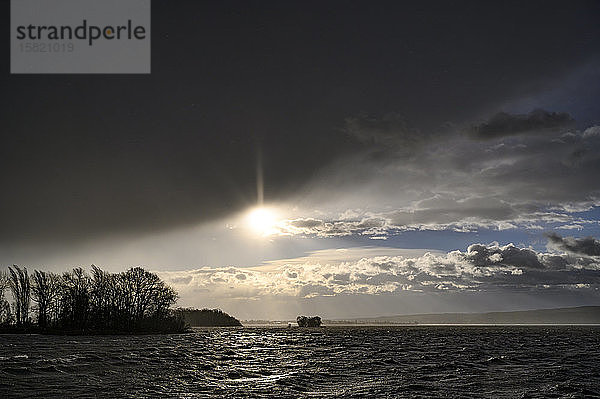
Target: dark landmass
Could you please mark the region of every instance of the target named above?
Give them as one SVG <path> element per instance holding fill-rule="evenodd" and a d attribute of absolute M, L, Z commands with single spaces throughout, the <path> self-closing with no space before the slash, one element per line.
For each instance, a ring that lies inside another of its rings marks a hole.
<path fill-rule="evenodd" d="M 188 332 L 188 329 L 183 318 L 170 307 L 177 302 L 178 294 L 155 274 L 138 267 L 119 273 L 109 273 L 92 265 L 90 274 L 79 266 L 71 271 L 60 274 L 35 270 L 31 276 L 27 269 L 16 266 L 9 267 L 7 273 L 0 273 L 0 333 L 28 334 L 32 333 L 70 335 L 127 334 L 159 334 Z M 7 288 L 11 294 L 13 302 L 9 303 L 4 294 Z"/>
<path fill-rule="evenodd" d="M 361 318 L 346 320 L 326 320 L 325 324 L 600 324 L 600 306 L 582 306 L 584 307 L 563 308 L 500 312 L 474 313 L 455 313 L 423 314 Z"/>
<path fill-rule="evenodd" d="M 237 319 L 231 316 L 219 309 L 208 309 L 180 308 L 176 310 L 176 314 L 180 315 L 189 327 L 237 327 L 242 326 L 241 322 Z"/>

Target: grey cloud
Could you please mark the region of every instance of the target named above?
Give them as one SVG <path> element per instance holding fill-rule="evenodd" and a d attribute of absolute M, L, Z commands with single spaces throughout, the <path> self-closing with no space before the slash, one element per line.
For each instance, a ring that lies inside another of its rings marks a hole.
<path fill-rule="evenodd" d="M 503 112 L 498 113 L 491 118 L 486 122 L 470 127 L 469 132 L 472 137 L 480 139 L 491 139 L 506 136 L 516 135 L 528 133 L 552 131 L 558 131 L 574 124 L 574 120 L 568 113 L 560 112 L 549 112 L 541 109 L 537 109 L 527 114 L 510 114 Z"/>
<path fill-rule="evenodd" d="M 380 234 L 384 234 L 389 228 L 387 225 L 388 221 L 382 217 L 366 217 L 358 220 L 348 219 L 328 221 L 311 218 L 305 219 L 301 219 L 283 220 L 278 223 L 278 233 L 281 235 L 299 235 L 325 237 L 348 236 L 354 234 L 359 234 L 375 236 Z"/>
<path fill-rule="evenodd" d="M 288 278 L 294 279 L 298 277 L 298 274 L 295 272 L 290 271 L 286 271 L 286 274 Z"/>
<path fill-rule="evenodd" d="M 391 217 L 392 224 L 401 225 L 405 225 L 415 223 L 435 223 L 439 224 L 448 223 L 456 223 L 470 217 L 486 220 L 491 220 L 500 221 L 513 219 L 519 214 L 519 210 L 509 203 L 493 198 L 470 198 L 466 199 L 442 197 L 417 202 L 413 205 L 418 208 L 410 211 L 396 211 Z"/>
<path fill-rule="evenodd" d="M 412 126 L 398 113 L 391 113 L 378 117 L 364 114 L 354 117 L 346 118 L 344 131 L 364 145 L 378 147 L 382 150 L 387 151 L 393 149 L 397 151 L 401 149 L 404 153 L 411 151 L 423 142 L 427 135 Z"/>
<path fill-rule="evenodd" d="M 310 218 L 312 219 L 301 219 L 291 220 L 290 223 L 291 226 L 299 228 L 315 228 L 323 225 L 323 221 Z"/>
<path fill-rule="evenodd" d="M 335 292 L 330 288 L 326 286 L 322 285 L 312 284 L 307 284 L 302 287 L 298 293 L 298 296 L 306 298 L 317 296 L 326 295 L 331 295 Z"/>
<path fill-rule="evenodd" d="M 335 274 L 333 275 L 333 279 L 337 282 L 345 282 L 350 281 L 350 274 L 348 273 L 341 273 L 339 274 Z"/>
<path fill-rule="evenodd" d="M 480 244 L 474 244 L 469 246 L 465 257 L 476 266 L 481 267 L 486 267 L 500 264 L 531 269 L 543 269 L 545 266 L 540 260 L 536 252 L 527 248 L 518 248 L 512 245 L 508 245 L 504 247 L 494 246 L 487 246 Z"/>
<path fill-rule="evenodd" d="M 351 219 L 325 220 L 311 219 L 306 223 L 299 219 L 279 221 L 277 234 L 324 237 L 340 237 L 354 235 L 368 236 L 372 239 L 386 239 L 388 235 L 404 231 L 426 230 L 435 231 L 447 230 L 464 232 L 475 231 L 481 228 L 500 230 L 523 228 L 540 230 L 544 228 L 536 223 L 580 223 L 576 226 L 592 222 L 582 219 L 577 219 L 565 212 L 527 212 L 528 207 L 521 207 L 489 200 L 489 207 L 484 208 L 470 207 L 458 203 L 454 208 L 449 204 L 443 207 L 433 206 L 427 209 L 401 210 L 390 212 L 383 212 L 359 219 Z M 569 226 L 563 225 L 558 228 L 564 228 Z"/>
<path fill-rule="evenodd" d="M 600 256 L 600 241 L 592 237 L 579 238 L 569 237 L 562 237 L 555 233 L 549 233 L 547 236 L 552 246 L 562 250 L 576 254 L 591 256 Z"/>
<path fill-rule="evenodd" d="M 546 268 L 556 270 L 561 270 L 566 269 L 569 264 L 569 260 L 566 257 L 558 255 L 545 254 L 541 256 L 541 262 Z"/>
<path fill-rule="evenodd" d="M 189 284 L 192 279 L 192 277 L 190 276 L 184 276 L 182 277 L 178 277 L 173 279 L 172 281 L 177 284 L 182 284 L 186 285 Z"/>
<path fill-rule="evenodd" d="M 356 234 L 377 235 L 396 230 L 416 230 L 420 229 L 469 231 L 484 228 L 500 229 L 517 228 L 543 229 L 556 227 L 547 224 L 559 223 L 565 226 L 585 226 L 593 221 L 573 213 L 589 210 L 600 204 L 600 180 L 592 178 L 600 173 L 600 136 L 595 126 L 582 131 L 574 131 L 558 135 L 518 135 L 503 138 L 501 142 L 469 139 L 459 135 L 450 135 L 423 142 L 407 157 L 391 157 L 375 160 L 365 157 L 354 157 L 327 170 L 307 188 L 311 209 L 332 203 L 338 204 L 341 210 L 350 209 L 351 213 L 322 215 L 315 217 L 324 223 L 301 233 L 326 236 Z"/>

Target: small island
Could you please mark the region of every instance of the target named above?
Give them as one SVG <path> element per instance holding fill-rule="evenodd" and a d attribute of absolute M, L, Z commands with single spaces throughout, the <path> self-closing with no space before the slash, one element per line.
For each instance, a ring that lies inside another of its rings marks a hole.
<path fill-rule="evenodd" d="M 307 317 L 308 316 L 299 315 L 296 320 L 299 327 L 320 327 L 321 325 L 321 317 L 317 316 Z"/>
<path fill-rule="evenodd" d="M 178 308 L 175 312 L 191 327 L 241 327 L 242 325 L 240 321 L 219 309 L 210 309 Z"/>

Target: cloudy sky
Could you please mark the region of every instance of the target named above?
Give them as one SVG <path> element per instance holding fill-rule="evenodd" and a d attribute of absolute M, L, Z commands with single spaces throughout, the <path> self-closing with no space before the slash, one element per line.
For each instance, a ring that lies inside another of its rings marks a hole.
<path fill-rule="evenodd" d="M 600 24 L 600 5 L 597 1 L 549 2 L 374 2 L 358 1 L 239 2 L 157 1 L 152 2 L 152 75 L 9 75 L 8 44 L 5 40 L 0 77 L 0 110 L 2 142 L 0 149 L 0 266 L 15 264 L 57 271 L 94 264 L 115 272 L 138 264 L 156 272 L 180 292 L 180 305 L 219 307 L 241 318 L 293 318 L 299 313 L 316 313 L 333 318 L 452 311 L 505 310 L 600 304 Z M 1 4 L 5 30 L 8 34 L 9 4 Z"/>

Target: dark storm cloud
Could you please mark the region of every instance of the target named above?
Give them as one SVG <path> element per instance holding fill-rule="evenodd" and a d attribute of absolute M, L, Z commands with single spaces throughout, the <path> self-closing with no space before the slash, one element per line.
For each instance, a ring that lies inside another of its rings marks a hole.
<path fill-rule="evenodd" d="M 164 230 L 201 223 L 254 205 L 257 196 L 255 170 L 257 148 L 262 148 L 266 200 L 283 200 L 296 194 L 311 178 L 333 162 L 363 151 L 369 142 L 385 148 L 397 142 L 413 143 L 446 121 L 464 122 L 499 104 L 542 88 L 552 88 L 556 81 L 598 52 L 597 2 L 510 2 L 499 5 L 485 2 L 383 2 L 374 4 L 354 1 L 244 2 L 152 1 L 152 74 L 148 76 L 103 75 L 91 76 L 48 75 L 10 76 L 7 56 L 2 61 L 0 104 L 2 143 L 0 147 L 0 178 L 3 194 L 0 198 L 0 242 L 30 244 L 46 241 L 72 242 L 109 236 Z M 383 117 L 384 124 L 366 118 L 343 121 L 362 112 L 384 115 L 399 110 L 410 125 L 393 116 Z M 573 156 L 573 162 L 588 162 L 593 151 Z M 9 26 L 9 3 L 2 3 L 5 26 Z M 343 231 L 344 226 L 332 225 L 332 232 Z M 417 186 L 429 177 L 416 176 Z"/>
<path fill-rule="evenodd" d="M 477 267 L 487 267 L 496 264 L 502 264 L 510 266 L 520 267 L 532 269 L 543 269 L 544 265 L 540 260 L 537 253 L 531 249 L 523 248 L 519 248 L 512 246 L 500 247 L 494 246 L 490 247 L 480 244 L 474 244 L 468 247 L 466 258 Z"/>
<path fill-rule="evenodd" d="M 576 254 L 591 256 L 600 256 L 600 241 L 592 237 L 577 238 L 571 237 L 562 237 L 555 233 L 549 233 L 547 236 L 552 246 L 561 250 Z"/>
<path fill-rule="evenodd" d="M 397 150 L 402 149 L 408 151 L 412 150 L 427 138 L 426 135 L 410 125 L 401 115 L 394 113 L 390 113 L 379 117 L 362 114 L 356 117 L 346 118 L 344 131 L 364 144 L 379 147 L 390 150 Z"/>
<path fill-rule="evenodd" d="M 527 114 L 510 114 L 503 112 L 496 114 L 488 121 L 472 127 L 468 132 L 474 137 L 480 139 L 491 139 L 506 136 L 531 133 L 541 133 L 549 131 L 558 131 L 573 126 L 575 121 L 568 113 L 560 112 L 549 112 L 541 109 L 537 109 Z"/>

